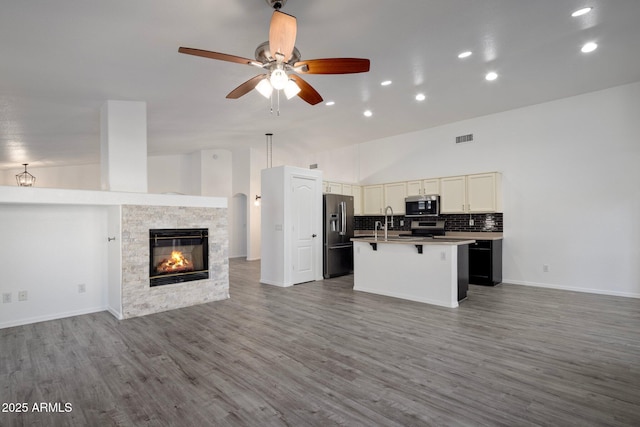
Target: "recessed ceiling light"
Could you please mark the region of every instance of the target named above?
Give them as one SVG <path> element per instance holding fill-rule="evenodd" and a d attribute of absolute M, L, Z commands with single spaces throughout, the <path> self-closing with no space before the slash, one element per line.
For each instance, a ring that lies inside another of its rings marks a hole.
<path fill-rule="evenodd" d="M 365 110 L 367 111 L 363 111 L 365 112 L 363 113 L 365 117 L 370 117 L 372 116 L 372 112 L 369 110 Z"/>
<path fill-rule="evenodd" d="M 472 55 L 472 52 L 470 51 L 466 51 L 459 54 L 458 57 L 459 58 L 461 59 L 466 58 Z"/>
<path fill-rule="evenodd" d="M 582 46 L 581 51 L 584 53 L 588 53 L 592 52 L 597 49 L 598 45 L 594 42 L 589 42 Z"/>
<path fill-rule="evenodd" d="M 416 95 L 415 98 L 418 101 L 423 101 L 427 98 L 426 97 L 423 93 L 420 93 Z"/>
<path fill-rule="evenodd" d="M 335 102 L 333 101 L 329 101 L 324 105 L 328 106 L 332 106 L 335 105 Z"/>
<path fill-rule="evenodd" d="M 497 79 L 498 78 L 498 74 L 495 72 L 490 72 L 486 74 L 485 79 L 489 81 L 493 81 Z"/>
<path fill-rule="evenodd" d="M 387 86 L 391 84 L 393 82 L 390 80 L 386 80 L 382 82 L 381 81 L 381 86 Z"/>
<path fill-rule="evenodd" d="M 591 7 L 587 7 L 574 11 L 571 15 L 572 17 L 576 17 L 584 15 L 590 12 L 593 8 Z"/>

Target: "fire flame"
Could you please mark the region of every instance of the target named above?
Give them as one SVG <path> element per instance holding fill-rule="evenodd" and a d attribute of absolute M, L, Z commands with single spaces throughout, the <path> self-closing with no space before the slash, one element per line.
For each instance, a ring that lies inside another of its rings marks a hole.
<path fill-rule="evenodd" d="M 157 272 L 167 273 L 187 271 L 190 271 L 194 269 L 191 262 L 179 251 L 172 251 L 170 258 L 162 260 L 157 267 Z"/>

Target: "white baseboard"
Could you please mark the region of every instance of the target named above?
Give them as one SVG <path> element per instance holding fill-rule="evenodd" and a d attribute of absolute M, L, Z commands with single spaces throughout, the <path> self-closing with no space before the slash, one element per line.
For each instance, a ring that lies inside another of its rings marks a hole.
<path fill-rule="evenodd" d="M 286 284 L 281 282 L 277 282 L 268 280 L 265 280 L 261 278 L 259 283 L 266 284 L 281 287 L 289 287 L 294 285 L 292 284 Z"/>
<path fill-rule="evenodd" d="M 18 326 L 47 321 L 60 319 L 70 317 L 88 314 L 104 311 L 108 309 L 107 307 L 97 307 L 93 308 L 88 308 L 80 310 L 46 315 L 40 316 L 21 319 L 12 320 L 0 323 L 0 329 L 11 327 Z"/>
<path fill-rule="evenodd" d="M 587 288 L 575 287 L 552 284 L 523 281 L 507 279 L 503 279 L 503 283 L 519 285 L 545 288 L 562 290 L 603 295 L 616 296 L 632 298 L 640 298 L 640 293 L 633 293 Z"/>
<path fill-rule="evenodd" d="M 107 307 L 107 311 L 112 314 L 115 318 L 119 320 L 123 320 L 124 319 L 123 314 L 119 311 L 111 307 Z"/>

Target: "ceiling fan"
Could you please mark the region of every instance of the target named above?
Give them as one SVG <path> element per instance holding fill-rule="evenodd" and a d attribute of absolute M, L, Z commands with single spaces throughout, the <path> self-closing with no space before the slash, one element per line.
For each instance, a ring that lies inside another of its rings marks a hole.
<path fill-rule="evenodd" d="M 180 47 L 178 52 L 197 56 L 259 67 L 265 70 L 266 74 L 260 74 L 243 83 L 228 94 L 225 98 L 236 99 L 255 89 L 268 99 L 274 90 L 283 90 L 288 100 L 297 95 L 311 105 L 317 104 L 323 100 L 319 93 L 297 74 L 344 74 L 368 72 L 370 67 L 369 59 L 351 58 L 334 58 L 302 60 L 299 52 L 295 45 L 297 30 L 296 17 L 284 13 L 279 10 L 287 0 L 266 0 L 267 3 L 275 9 L 271 19 L 269 33 L 269 40 L 259 45 L 255 52 L 255 60 L 227 54 L 192 48 Z"/>

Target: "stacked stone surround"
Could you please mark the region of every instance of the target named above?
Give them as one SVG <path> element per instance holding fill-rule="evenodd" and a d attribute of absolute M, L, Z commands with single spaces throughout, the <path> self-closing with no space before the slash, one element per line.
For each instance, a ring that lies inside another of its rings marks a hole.
<path fill-rule="evenodd" d="M 122 232 L 121 236 L 122 248 L 122 314 L 125 319 L 229 298 L 228 243 L 227 208 L 182 207 L 135 205 L 122 205 Z M 149 229 L 209 228 L 209 279 L 152 287 L 149 282 Z"/>

